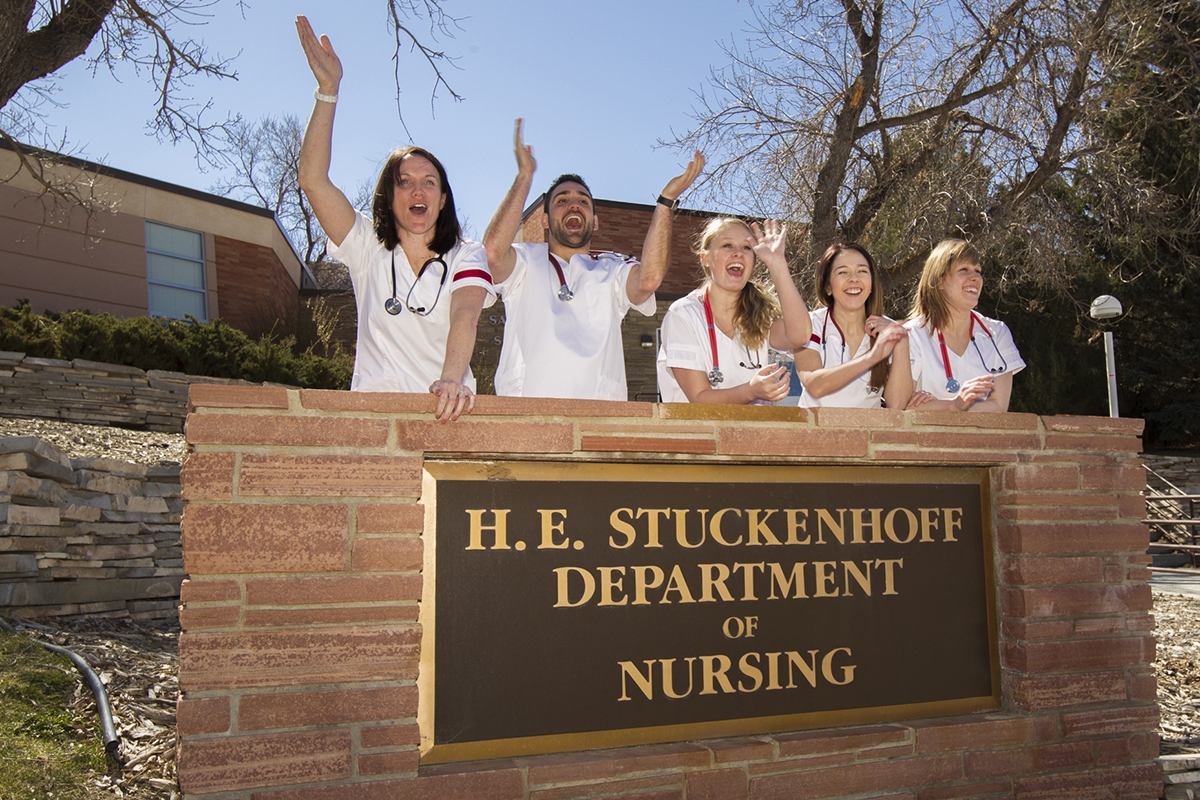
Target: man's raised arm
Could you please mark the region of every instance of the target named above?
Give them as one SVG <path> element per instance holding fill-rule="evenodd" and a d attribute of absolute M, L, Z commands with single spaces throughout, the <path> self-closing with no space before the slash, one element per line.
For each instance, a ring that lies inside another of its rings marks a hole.
<path fill-rule="evenodd" d="M 514 141 L 518 172 L 512 185 L 485 231 L 483 242 L 486 251 L 489 268 L 496 284 L 506 280 L 511 274 L 515 265 L 516 254 L 512 246 L 520 225 L 522 212 L 532 184 L 532 178 L 536 168 L 531 146 L 524 144 L 522 140 L 522 118 L 517 118 Z"/>
<path fill-rule="evenodd" d="M 631 270 L 626 283 L 627 296 L 633 305 L 639 305 L 655 292 L 665 277 L 669 261 L 674 205 L 678 199 L 692 184 L 702 171 L 705 161 L 704 155 L 698 149 L 683 174 L 670 180 L 663 191 L 659 201 L 670 201 L 670 207 L 662 202 L 657 203 L 644 241 L 640 263 Z"/>

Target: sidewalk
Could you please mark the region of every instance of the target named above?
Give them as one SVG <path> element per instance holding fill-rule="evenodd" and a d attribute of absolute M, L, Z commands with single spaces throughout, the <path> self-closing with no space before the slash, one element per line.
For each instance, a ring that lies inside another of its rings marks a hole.
<path fill-rule="evenodd" d="M 1200 598 L 1200 571 L 1186 573 L 1173 571 L 1169 572 L 1154 570 L 1150 582 L 1152 590 L 1193 597 Z"/>

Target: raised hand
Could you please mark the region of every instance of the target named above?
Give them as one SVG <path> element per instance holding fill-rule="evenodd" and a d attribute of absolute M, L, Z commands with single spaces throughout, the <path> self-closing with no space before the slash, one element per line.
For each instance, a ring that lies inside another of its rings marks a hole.
<path fill-rule="evenodd" d="M 676 200 L 690 187 L 701 173 L 705 163 L 705 157 L 700 151 L 696 150 L 684 173 L 671 179 L 663 190 L 661 195 L 672 201 Z"/>
<path fill-rule="evenodd" d="M 751 228 L 753 236 L 753 249 L 758 258 L 770 267 L 773 263 L 786 265 L 785 249 L 786 243 L 786 225 L 780 223 L 776 220 L 766 220 L 761 226 L 757 223 L 752 223 Z"/>
<path fill-rule="evenodd" d="M 299 37 L 310 67 L 317 81 L 320 93 L 337 95 L 343 72 L 340 60 L 334 51 L 328 36 L 323 35 L 318 39 L 311 25 L 304 15 L 296 17 L 296 26 Z"/>
<path fill-rule="evenodd" d="M 522 137 L 523 118 L 517 118 L 515 127 L 514 146 L 518 169 L 519 174 L 528 176 L 532 176 L 536 169 L 536 162 L 532 154 L 532 146 L 524 144 Z"/>

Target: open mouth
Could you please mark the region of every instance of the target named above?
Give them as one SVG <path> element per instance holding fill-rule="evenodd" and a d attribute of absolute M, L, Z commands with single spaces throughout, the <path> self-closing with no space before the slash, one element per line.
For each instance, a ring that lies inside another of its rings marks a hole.
<path fill-rule="evenodd" d="M 425 214 L 429 208 L 424 204 L 415 204 L 410 207 L 410 212 L 417 216 L 421 216 Z"/>
<path fill-rule="evenodd" d="M 581 230 L 584 224 L 584 219 L 582 215 L 577 213 L 570 213 L 564 218 L 563 223 L 568 230 L 574 231 Z"/>

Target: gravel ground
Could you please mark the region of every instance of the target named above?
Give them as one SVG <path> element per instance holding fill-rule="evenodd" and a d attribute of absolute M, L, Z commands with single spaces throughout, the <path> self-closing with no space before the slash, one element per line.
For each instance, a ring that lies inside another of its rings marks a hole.
<path fill-rule="evenodd" d="M 100 457 L 147 465 L 172 462 L 181 464 L 186 454 L 186 444 L 183 434 L 174 434 L 127 430 L 123 428 L 76 424 L 53 420 L 0 417 L 0 436 L 37 436 L 71 457 Z"/>
<path fill-rule="evenodd" d="M 1159 731 L 1162 738 L 1162 753 L 1200 752 L 1200 599 L 1154 591 L 1157 644 L 1156 669 L 1158 684 L 1158 696 L 1161 715 Z"/>

